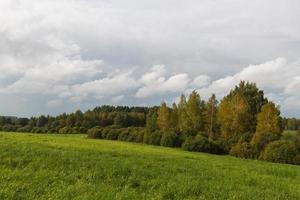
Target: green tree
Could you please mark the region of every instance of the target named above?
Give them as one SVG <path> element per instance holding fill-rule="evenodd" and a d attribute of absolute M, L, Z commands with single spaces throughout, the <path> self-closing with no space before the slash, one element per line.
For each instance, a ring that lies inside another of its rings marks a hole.
<path fill-rule="evenodd" d="M 170 110 L 167 106 L 165 102 L 163 102 L 159 108 L 158 112 L 157 123 L 159 128 L 164 131 L 169 130 L 171 126 L 171 114 Z"/>
<path fill-rule="evenodd" d="M 177 130 L 179 125 L 179 117 L 178 108 L 176 104 L 174 103 L 173 102 L 171 113 L 170 119 L 171 127 Z"/>
<path fill-rule="evenodd" d="M 234 96 L 238 94 L 242 96 L 245 100 L 247 103 L 249 107 L 249 113 L 251 118 L 249 121 L 250 124 L 249 129 L 250 132 L 255 132 L 255 130 L 257 122 L 257 117 L 258 113 L 260 113 L 262 106 L 268 102 L 267 98 L 264 97 L 264 93 L 263 91 L 258 89 L 255 83 L 241 81 L 238 86 L 237 86 L 231 91 L 227 97 L 229 98 L 233 98 Z"/>
<path fill-rule="evenodd" d="M 147 115 L 146 120 L 146 128 L 147 132 L 151 132 L 150 133 L 155 131 L 158 130 L 157 119 L 158 115 L 157 117 L 157 110 L 155 109 L 151 109 Z"/>
<path fill-rule="evenodd" d="M 191 128 L 193 132 L 196 132 L 204 130 L 204 115 L 205 103 L 202 101 L 201 100 L 200 95 L 195 91 L 193 91 L 190 95 L 187 104 L 187 110 L 188 120 L 190 120 L 190 122 Z"/>
<path fill-rule="evenodd" d="M 217 136 L 218 131 L 217 114 L 217 108 L 218 102 L 216 98 L 215 94 L 213 94 L 208 101 L 206 106 L 205 115 L 205 130 L 207 134 L 210 139 L 215 139 Z"/>
<path fill-rule="evenodd" d="M 190 128 L 191 126 L 191 122 L 188 115 L 187 110 L 187 104 L 186 97 L 183 95 L 181 95 L 180 100 L 177 107 L 178 107 L 178 118 L 179 130 L 183 132 L 187 132 Z"/>

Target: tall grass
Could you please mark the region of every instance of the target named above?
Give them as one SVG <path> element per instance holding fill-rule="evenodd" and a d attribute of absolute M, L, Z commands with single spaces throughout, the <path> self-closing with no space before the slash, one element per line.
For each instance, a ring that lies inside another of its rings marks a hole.
<path fill-rule="evenodd" d="M 279 164 L 250 160 L 243 160 L 227 156 L 219 156 L 201 153 L 193 153 L 175 149 L 114 141 L 98 140 L 87 139 L 84 135 L 44 135 L 13 133 L 0 133 L 0 199 L 23 199 L 65 199 L 85 199 L 89 200 L 96 199 L 254 199 L 300 199 L 300 167 L 291 165 Z"/>

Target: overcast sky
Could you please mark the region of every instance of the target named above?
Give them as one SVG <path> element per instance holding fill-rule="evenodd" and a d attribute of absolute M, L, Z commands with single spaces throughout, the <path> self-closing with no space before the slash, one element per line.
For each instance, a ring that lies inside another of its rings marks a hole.
<path fill-rule="evenodd" d="M 146 0 L 0 0 L 0 115 L 27 116 L 45 114 L 58 114 L 79 109 L 85 110 L 101 104 L 122 105 L 157 105 L 163 100 L 170 102 L 176 101 L 182 93 L 187 94 L 195 88 L 205 100 L 213 92 L 221 99 L 240 80 L 255 81 L 260 88 L 264 89 L 268 98 L 280 104 L 283 115 L 300 117 L 300 0 Z"/>

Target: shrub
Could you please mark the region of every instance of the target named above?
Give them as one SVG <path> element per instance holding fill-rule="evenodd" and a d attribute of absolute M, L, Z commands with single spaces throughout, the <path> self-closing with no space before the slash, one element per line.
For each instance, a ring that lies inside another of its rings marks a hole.
<path fill-rule="evenodd" d="M 212 148 L 211 144 L 207 138 L 201 135 L 198 135 L 194 137 L 192 136 L 187 137 L 184 143 L 182 144 L 182 148 L 185 150 L 189 151 L 204 152 L 211 152 Z"/>
<path fill-rule="evenodd" d="M 126 141 L 133 142 L 141 143 L 143 142 L 144 130 L 143 128 L 128 128 L 128 136 Z"/>
<path fill-rule="evenodd" d="M 153 132 L 147 131 L 146 130 L 143 140 L 143 142 L 147 144 L 158 145 L 160 144 L 161 137 L 162 135 L 161 131 L 158 130 Z"/>
<path fill-rule="evenodd" d="M 17 127 L 13 125 L 9 124 L 7 124 L 2 127 L 2 131 L 13 132 L 17 130 Z"/>
<path fill-rule="evenodd" d="M 169 147 L 173 147 L 175 146 L 175 142 L 177 138 L 177 134 L 173 131 L 164 131 L 162 134 L 160 141 L 160 145 L 162 146 Z"/>
<path fill-rule="evenodd" d="M 143 142 L 144 130 L 141 130 L 134 132 L 134 136 L 133 139 L 134 137 L 134 142 L 138 143 L 142 143 Z"/>
<path fill-rule="evenodd" d="M 295 156 L 294 159 L 294 164 L 299 165 L 300 165 L 300 154 L 299 154 Z M 299 151 L 298 150 L 298 152 L 299 152 Z"/>
<path fill-rule="evenodd" d="M 110 130 L 111 129 L 107 127 L 103 129 L 101 133 L 101 137 L 104 139 L 106 139 L 108 134 Z"/>
<path fill-rule="evenodd" d="M 87 132 L 88 138 L 99 139 L 103 138 L 102 137 L 102 130 L 104 130 L 100 127 L 96 127 L 89 129 Z"/>
<path fill-rule="evenodd" d="M 238 143 L 243 143 L 247 142 L 247 143 L 251 142 L 251 140 L 253 137 L 254 133 L 248 132 L 245 133 L 240 136 L 239 135 Z"/>
<path fill-rule="evenodd" d="M 47 129 L 43 128 L 35 127 L 31 130 L 31 133 L 47 133 Z"/>
<path fill-rule="evenodd" d="M 61 134 L 76 134 L 77 133 L 76 129 L 66 126 L 67 127 L 64 127 L 60 129 L 59 129 L 58 133 Z"/>
<path fill-rule="evenodd" d="M 119 135 L 118 136 L 118 140 L 123 141 L 127 141 L 129 136 L 129 129 L 122 129 Z"/>
<path fill-rule="evenodd" d="M 111 140 L 117 140 L 119 133 L 120 132 L 119 129 L 110 129 L 107 134 L 106 137 L 106 139 Z"/>
<path fill-rule="evenodd" d="M 280 141 L 275 141 L 268 144 L 264 151 L 261 155 L 260 158 L 267 161 L 283 163 L 296 164 L 297 164 L 298 160 L 297 161 L 300 152 L 298 150 L 294 142 L 286 140 L 278 140 Z"/>
<path fill-rule="evenodd" d="M 255 134 L 252 139 L 251 142 L 251 144 L 254 148 L 254 157 L 256 157 L 256 159 L 269 143 L 279 139 L 280 136 L 276 134 L 270 133 L 261 133 L 259 134 Z"/>
<path fill-rule="evenodd" d="M 218 139 L 211 142 L 214 144 L 214 145 L 216 149 L 215 152 L 215 154 L 228 154 L 231 148 L 231 144 L 228 141 L 228 140 L 221 138 Z"/>
<path fill-rule="evenodd" d="M 78 133 L 87 133 L 88 130 L 84 127 L 79 127 L 78 131 L 80 132 Z"/>
<path fill-rule="evenodd" d="M 27 132 L 27 133 L 31 132 L 32 128 L 31 126 L 27 125 L 26 126 L 18 128 L 17 131 L 18 132 Z"/>
<path fill-rule="evenodd" d="M 249 143 L 245 142 L 241 143 L 237 143 L 235 146 L 234 145 L 231 149 L 229 153 L 230 155 L 242 158 L 252 158 L 254 157 L 254 153 L 253 148 Z"/>
<path fill-rule="evenodd" d="M 130 128 L 126 128 L 118 129 L 119 130 L 118 137 L 117 139 L 121 141 L 126 141 L 131 142 L 142 143 L 143 141 L 144 132 L 144 128 L 128 127 Z"/>

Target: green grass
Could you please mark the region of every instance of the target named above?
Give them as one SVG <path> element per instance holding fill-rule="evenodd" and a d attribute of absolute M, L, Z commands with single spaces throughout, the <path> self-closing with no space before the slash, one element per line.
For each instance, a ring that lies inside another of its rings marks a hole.
<path fill-rule="evenodd" d="M 281 134 L 284 136 L 294 136 L 298 134 L 298 131 L 290 130 L 286 130 Z"/>
<path fill-rule="evenodd" d="M 193 153 L 175 149 L 114 141 L 88 139 L 83 135 L 45 135 L 14 133 L 0 133 L 0 200 L 13 199 L 31 200 L 36 199 L 85 199 L 89 200 L 96 199 L 239 199 L 251 199 L 255 200 L 262 199 L 300 199 L 300 167 L 291 165 L 279 164 L 250 160 L 243 160 L 228 156 L 219 156 L 201 153 Z"/>

